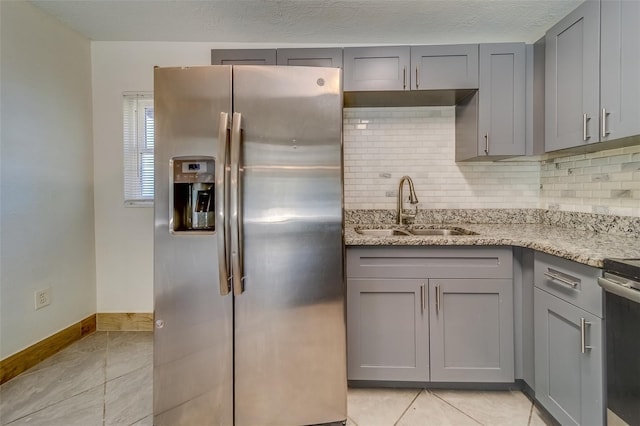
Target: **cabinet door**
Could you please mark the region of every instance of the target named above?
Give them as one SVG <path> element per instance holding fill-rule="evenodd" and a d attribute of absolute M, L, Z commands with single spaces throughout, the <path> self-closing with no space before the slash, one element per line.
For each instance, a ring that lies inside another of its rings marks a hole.
<path fill-rule="evenodd" d="M 431 380 L 442 382 L 514 382 L 513 292 L 511 279 L 429 279 L 430 342 Z"/>
<path fill-rule="evenodd" d="M 410 89 L 410 74 L 409 70 L 410 56 L 410 48 L 406 46 L 394 46 L 390 47 L 360 47 L 344 48 L 344 91 L 401 91 Z"/>
<path fill-rule="evenodd" d="M 470 89 L 478 88 L 478 44 L 467 44 L 465 45 L 447 45 L 411 46 L 411 53 L 412 81 L 411 90 Z"/>
<path fill-rule="evenodd" d="M 553 27 L 546 34 L 545 76 L 546 80 L 545 94 L 546 122 L 545 152 L 553 151 L 599 141 L 599 54 L 600 2 L 596 0 L 587 0 Z"/>
<path fill-rule="evenodd" d="M 640 134 L 640 101 L 640 37 L 640 2 L 634 1 L 609 0 L 601 2 L 601 99 L 600 124 L 601 140 L 610 140 Z"/>
<path fill-rule="evenodd" d="M 602 346 L 601 319 L 536 287 L 534 293 L 535 373 L 536 399 L 563 425 L 601 425 L 604 421 Z"/>
<path fill-rule="evenodd" d="M 212 49 L 211 53 L 212 61 L 212 65 L 276 65 L 276 49 Z"/>
<path fill-rule="evenodd" d="M 429 377 L 428 342 L 428 319 L 426 295 L 426 280 L 397 279 L 347 279 L 347 296 L 348 380 L 428 381 Z"/>
<path fill-rule="evenodd" d="M 526 51 L 524 43 L 503 43 L 499 44 L 480 44 L 480 78 L 478 120 L 478 154 L 490 156 L 506 156 L 525 155 L 525 101 L 526 87 L 525 83 L 526 61 Z"/>
<path fill-rule="evenodd" d="M 288 66 L 304 66 L 327 67 L 342 68 L 342 48 L 294 48 L 290 49 L 277 49 L 277 64 Z"/>

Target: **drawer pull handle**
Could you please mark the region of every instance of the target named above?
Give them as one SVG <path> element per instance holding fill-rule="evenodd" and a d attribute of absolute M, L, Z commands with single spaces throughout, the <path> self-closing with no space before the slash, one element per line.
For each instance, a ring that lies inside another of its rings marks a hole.
<path fill-rule="evenodd" d="M 551 268 L 548 272 L 544 272 L 545 276 L 552 280 L 557 281 L 570 287 L 576 289 L 580 281 L 574 281 L 566 278 L 556 273 L 551 272 Z"/>
<path fill-rule="evenodd" d="M 586 327 L 587 325 L 591 325 L 591 323 L 586 321 L 585 318 L 581 318 L 580 320 L 581 336 L 581 352 L 582 354 L 586 353 L 587 350 L 591 350 L 593 346 L 590 346 L 586 345 Z"/>
<path fill-rule="evenodd" d="M 421 285 L 420 288 L 420 292 L 421 292 L 420 296 L 421 300 L 421 313 L 424 314 L 425 306 L 425 285 Z"/>
<path fill-rule="evenodd" d="M 437 285 L 435 287 L 435 300 L 436 314 L 438 314 L 439 313 L 441 308 L 440 293 L 440 287 L 441 286 Z"/>

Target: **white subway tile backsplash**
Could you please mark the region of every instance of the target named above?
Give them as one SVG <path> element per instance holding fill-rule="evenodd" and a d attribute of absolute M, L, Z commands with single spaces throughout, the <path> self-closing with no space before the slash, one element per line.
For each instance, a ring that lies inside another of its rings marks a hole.
<path fill-rule="evenodd" d="M 540 169 L 538 163 L 524 164 L 523 168 L 507 163 L 456 164 L 454 160 L 455 138 L 455 112 L 453 107 L 405 107 L 401 108 L 360 108 L 344 110 L 345 208 L 350 209 L 361 209 L 366 208 L 395 209 L 398 182 L 403 175 L 412 176 L 422 208 L 536 208 L 538 203 Z M 353 123 L 366 124 L 366 128 L 359 128 Z"/>
<path fill-rule="evenodd" d="M 455 163 L 455 109 L 451 107 L 404 107 L 400 108 L 344 108 L 345 209 L 395 209 L 398 182 L 403 175 L 412 176 L 422 209 L 506 208 L 534 208 L 632 216 L 640 216 L 640 146 L 626 147 L 589 154 L 581 154 L 539 162 L 493 162 Z"/>

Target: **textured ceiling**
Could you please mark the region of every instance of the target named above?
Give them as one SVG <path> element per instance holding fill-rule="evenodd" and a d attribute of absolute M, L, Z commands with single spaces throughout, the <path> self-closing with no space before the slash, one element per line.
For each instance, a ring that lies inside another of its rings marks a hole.
<path fill-rule="evenodd" d="M 546 30 L 578 5 L 583 0 L 196 0 L 30 0 L 34 4 L 92 40 L 103 41 L 191 41 L 269 43 L 382 44 L 437 44 L 475 42 L 534 41 L 543 35 Z"/>

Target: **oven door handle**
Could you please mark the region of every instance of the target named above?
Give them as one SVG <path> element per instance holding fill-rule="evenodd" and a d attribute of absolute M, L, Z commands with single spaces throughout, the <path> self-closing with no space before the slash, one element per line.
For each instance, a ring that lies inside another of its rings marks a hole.
<path fill-rule="evenodd" d="M 637 303 L 640 303 L 640 291 L 635 290 L 626 287 L 609 279 L 600 277 L 598 280 L 598 284 L 606 291 L 617 295 Z"/>

